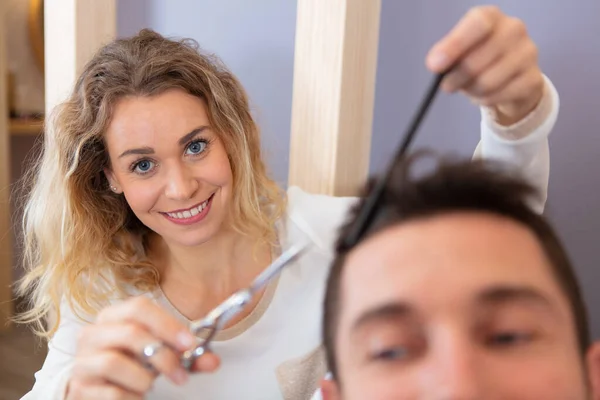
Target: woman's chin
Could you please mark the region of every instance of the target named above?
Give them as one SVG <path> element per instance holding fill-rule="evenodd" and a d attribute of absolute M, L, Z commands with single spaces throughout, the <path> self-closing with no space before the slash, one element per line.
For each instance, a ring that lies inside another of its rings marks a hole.
<path fill-rule="evenodd" d="M 163 239 L 167 244 L 182 247 L 193 247 L 200 246 L 208 242 L 218 234 L 221 228 L 221 224 L 213 218 L 190 224 L 177 224 L 171 221 L 160 221 L 158 224 L 156 220 L 152 220 L 154 227 L 150 225 L 150 229 Z"/>
<path fill-rule="evenodd" d="M 174 245 L 182 247 L 195 247 L 200 246 L 209 242 L 216 236 L 218 229 L 213 229 L 215 228 L 207 226 L 202 229 L 192 230 L 185 232 L 176 233 L 170 232 L 166 233 L 162 235 L 165 241 Z"/>

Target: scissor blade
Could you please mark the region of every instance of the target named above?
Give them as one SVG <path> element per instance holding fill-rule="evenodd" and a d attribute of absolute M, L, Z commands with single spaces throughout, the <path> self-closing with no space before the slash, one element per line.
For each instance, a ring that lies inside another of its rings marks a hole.
<path fill-rule="evenodd" d="M 305 250 L 309 243 L 300 243 L 293 246 L 283 253 L 264 270 L 259 275 L 253 282 L 249 288 L 238 291 L 208 313 L 206 317 L 189 323 L 189 329 L 195 334 L 205 329 L 209 329 L 213 328 L 219 330 L 234 316 L 238 314 L 250 301 L 253 295 L 263 287 L 281 271 L 284 267 L 304 250 Z"/>
<path fill-rule="evenodd" d="M 285 251 L 257 276 L 248 290 L 253 294 L 262 288 L 274 278 L 289 262 L 293 260 L 303 251 L 308 247 L 308 243 L 301 243 L 293 246 Z"/>
<path fill-rule="evenodd" d="M 192 322 L 189 325 L 189 329 L 196 335 L 202 331 L 209 329 L 212 331 L 217 331 L 222 329 L 227 322 L 241 311 L 250 300 L 250 296 L 247 290 L 240 290 L 232 295 L 208 313 L 206 317 Z"/>

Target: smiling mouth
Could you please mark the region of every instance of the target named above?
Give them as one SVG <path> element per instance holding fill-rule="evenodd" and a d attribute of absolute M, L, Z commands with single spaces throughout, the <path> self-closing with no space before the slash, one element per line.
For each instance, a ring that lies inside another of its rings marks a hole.
<path fill-rule="evenodd" d="M 208 199 L 196 206 L 183 210 L 179 210 L 171 212 L 164 212 L 164 214 L 173 219 L 187 219 L 195 216 L 201 213 L 206 208 L 213 197 L 214 192 Z"/>

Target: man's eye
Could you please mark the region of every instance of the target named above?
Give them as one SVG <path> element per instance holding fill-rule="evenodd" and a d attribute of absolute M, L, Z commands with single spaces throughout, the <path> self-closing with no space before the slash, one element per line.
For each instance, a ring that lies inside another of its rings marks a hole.
<path fill-rule="evenodd" d="M 504 347 L 513 346 L 526 343 L 532 340 L 533 335 L 529 333 L 525 332 L 500 332 L 490 336 L 487 341 L 489 345 L 497 347 Z"/>
<path fill-rule="evenodd" d="M 374 360 L 389 361 L 394 361 L 405 360 L 408 356 L 408 350 L 404 347 L 392 347 L 394 348 L 385 349 L 381 351 L 376 352 L 373 356 Z"/>

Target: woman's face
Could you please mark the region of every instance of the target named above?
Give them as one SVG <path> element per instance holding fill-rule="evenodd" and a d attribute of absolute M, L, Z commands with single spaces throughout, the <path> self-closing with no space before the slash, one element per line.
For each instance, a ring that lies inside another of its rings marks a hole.
<path fill-rule="evenodd" d="M 106 132 L 105 139 L 110 159 L 110 168 L 105 171 L 111 185 L 124 195 L 131 209 L 143 224 L 164 238 L 166 242 L 187 246 L 194 246 L 210 240 L 226 223 L 232 195 L 232 172 L 227 153 L 222 142 L 210 125 L 204 100 L 180 90 L 174 89 L 158 95 L 149 97 L 127 97 L 117 102 L 112 120 Z"/>

